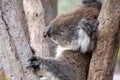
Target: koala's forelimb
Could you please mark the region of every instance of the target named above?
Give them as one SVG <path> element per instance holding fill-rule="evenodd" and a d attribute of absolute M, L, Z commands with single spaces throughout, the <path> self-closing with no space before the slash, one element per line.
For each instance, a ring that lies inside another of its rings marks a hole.
<path fill-rule="evenodd" d="M 74 80 L 69 78 L 72 78 L 68 75 L 72 74 L 70 75 L 75 74 L 76 74 L 74 69 L 73 69 L 71 65 L 70 67 L 70 64 L 65 61 L 64 62 L 62 61 L 58 61 L 53 58 L 47 58 L 35 57 L 36 56 L 32 57 L 29 59 L 30 63 L 30 65 L 29 66 L 34 69 L 34 70 L 39 76 L 43 75 L 43 76 L 58 78 L 62 80 L 67 80 L 65 79 L 72 80 Z M 44 71 L 43 72 L 40 66 L 42 65 L 40 65 L 43 61 L 44 66 L 43 70 L 46 70 Z"/>

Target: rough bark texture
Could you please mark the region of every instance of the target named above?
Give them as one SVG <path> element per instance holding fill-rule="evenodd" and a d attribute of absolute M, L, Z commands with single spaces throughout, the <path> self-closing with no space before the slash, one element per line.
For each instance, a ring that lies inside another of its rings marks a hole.
<path fill-rule="evenodd" d="M 28 29 L 27 20 L 26 19 L 24 10 L 23 5 L 23 0 L 19 0 L 17 1 L 18 5 L 18 11 L 19 9 L 18 15 L 20 16 L 20 20 L 22 24 L 23 29 L 25 34 L 25 36 L 28 42 L 30 43 L 30 39 Z M 20 13 L 20 14 L 19 15 L 19 13 Z"/>
<path fill-rule="evenodd" d="M 56 17 L 57 15 L 57 0 L 51 0 L 53 1 L 49 0 L 41 0 L 45 11 L 45 17 L 46 25 L 48 25 L 50 21 Z"/>
<path fill-rule="evenodd" d="M 45 11 L 45 15 L 46 27 L 50 22 L 50 21 L 54 19 L 57 15 L 57 0 L 41 0 Z M 52 56 L 52 58 L 55 54 L 55 50 L 56 44 L 54 43 L 49 39 L 48 40 L 49 48 L 50 56 Z"/>
<path fill-rule="evenodd" d="M 17 1 L 19 0 L 0 0 L 0 75 L 2 79 L 3 80 L 38 80 L 34 74 L 33 76 L 33 72 L 25 67 L 29 66 L 28 65 L 28 60 L 32 55 L 32 54 L 29 47 L 28 43 L 24 35 L 23 29 L 22 28 L 22 24 L 20 20 L 21 16 L 19 15 L 20 13 L 18 12 L 20 12 L 18 8 L 18 3 Z"/>
<path fill-rule="evenodd" d="M 104 0 L 104 5 L 103 5 L 101 13 L 99 17 L 100 24 L 99 27 L 99 39 L 97 47 L 94 53 L 93 54 L 90 65 L 89 76 L 88 75 L 88 80 L 111 80 L 113 79 L 113 75 L 114 71 L 117 58 L 118 48 L 119 45 L 118 36 L 120 36 L 118 33 L 120 30 L 120 0 Z"/>
<path fill-rule="evenodd" d="M 48 56 L 49 54 L 48 48 L 45 38 L 43 37 L 43 33 L 45 30 L 45 25 L 44 16 L 44 12 L 41 2 L 41 0 L 23 0 L 24 8 L 27 20 L 28 27 L 30 38 L 30 42 L 31 46 L 35 49 L 36 53 L 36 55 L 40 56 L 40 55 L 44 56 Z"/>

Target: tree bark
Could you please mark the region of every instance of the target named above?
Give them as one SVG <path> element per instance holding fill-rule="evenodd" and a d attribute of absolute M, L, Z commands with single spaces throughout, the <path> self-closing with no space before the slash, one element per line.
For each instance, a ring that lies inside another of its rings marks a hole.
<path fill-rule="evenodd" d="M 26 38 L 29 43 L 30 43 L 30 39 L 28 29 L 27 21 L 25 15 L 23 4 L 23 0 L 19 0 L 17 1 L 18 5 L 17 5 L 19 10 L 18 15 L 20 16 L 20 20 L 18 21 L 21 21 L 22 25 L 25 35 Z"/>
<path fill-rule="evenodd" d="M 57 0 L 41 0 L 44 8 L 45 14 L 45 18 L 46 26 L 49 25 L 50 21 L 54 19 L 57 15 Z M 54 43 L 49 39 L 48 38 L 48 42 L 50 55 L 52 58 L 55 54 L 55 50 L 56 44 Z"/>
<path fill-rule="evenodd" d="M 19 10 L 18 7 L 18 1 L 16 0 L 0 0 L 0 78 L 3 80 L 38 80 L 38 78 L 34 75 L 32 71 L 26 68 L 28 65 L 28 60 L 32 55 L 31 51 L 30 50 L 29 45 L 24 35 L 24 33 L 22 27 L 21 18 L 20 14 L 22 15 Z"/>
<path fill-rule="evenodd" d="M 43 38 L 43 33 L 45 30 L 45 23 L 44 16 L 44 12 L 41 2 L 41 0 L 23 0 L 24 8 L 27 21 L 28 27 L 30 38 L 30 43 L 33 49 L 35 49 L 37 57 L 38 56 L 47 56 L 49 55 L 48 46 L 48 45 L 44 37 Z"/>
<path fill-rule="evenodd" d="M 120 30 L 120 0 L 104 0 L 103 5 L 99 18 L 100 23 L 99 28 L 99 39 L 97 47 L 92 56 L 91 62 L 90 65 L 88 80 L 111 80 L 113 79 L 113 75 L 114 71 L 117 58 L 117 55 L 119 46 L 119 42 L 118 38 L 120 35 L 118 34 Z"/>
<path fill-rule="evenodd" d="M 57 15 L 57 0 L 51 0 L 53 1 L 49 0 L 41 0 L 45 11 L 45 17 L 46 25 L 48 25 L 52 19 L 54 19 Z"/>

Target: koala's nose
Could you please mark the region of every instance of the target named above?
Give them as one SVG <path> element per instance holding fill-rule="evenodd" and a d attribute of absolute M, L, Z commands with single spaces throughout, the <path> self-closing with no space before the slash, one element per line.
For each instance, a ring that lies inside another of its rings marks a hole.
<path fill-rule="evenodd" d="M 46 30 L 43 35 L 44 37 L 48 37 L 46 36 L 51 37 L 51 27 L 52 29 L 51 25 L 48 25 Z"/>

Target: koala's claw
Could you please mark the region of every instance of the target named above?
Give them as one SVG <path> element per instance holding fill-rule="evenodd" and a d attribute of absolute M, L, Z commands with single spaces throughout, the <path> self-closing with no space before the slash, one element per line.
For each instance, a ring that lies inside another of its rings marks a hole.
<path fill-rule="evenodd" d="M 40 63 L 41 65 L 40 58 L 39 57 L 33 56 L 27 61 L 31 62 L 28 64 L 30 65 L 26 67 L 29 68 L 33 68 L 34 69 L 33 72 L 34 72 L 40 69 Z"/>
<path fill-rule="evenodd" d="M 34 61 L 35 61 L 39 59 L 38 57 L 34 56 L 33 56 L 27 61 L 31 61 L 29 62 Z"/>

